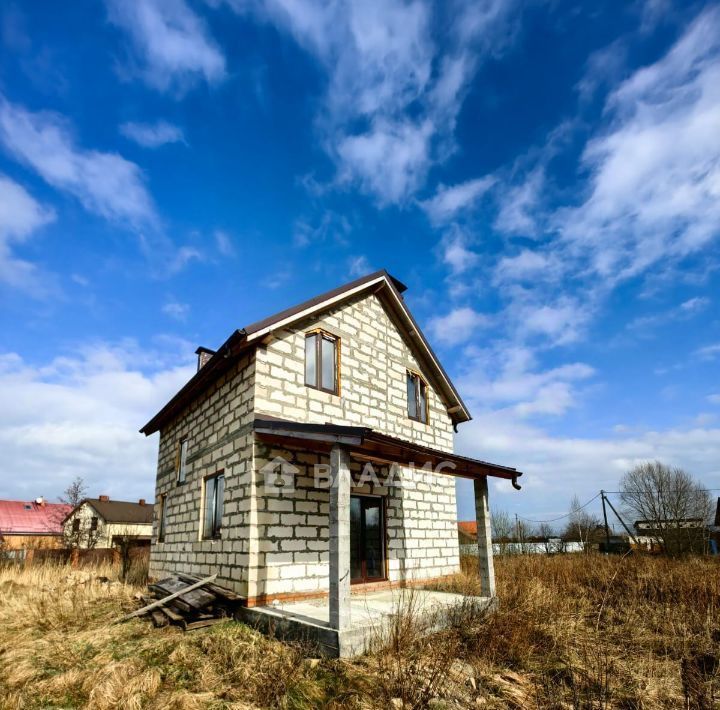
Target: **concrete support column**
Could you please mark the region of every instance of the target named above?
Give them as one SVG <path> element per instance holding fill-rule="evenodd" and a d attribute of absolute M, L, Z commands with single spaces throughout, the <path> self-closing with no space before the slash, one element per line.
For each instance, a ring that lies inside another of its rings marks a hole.
<path fill-rule="evenodd" d="M 478 551 L 479 575 L 484 596 L 495 597 L 496 593 L 490 516 L 488 494 L 488 486 L 487 477 L 485 476 L 480 479 L 474 479 L 474 491 L 477 529 Z"/>
<path fill-rule="evenodd" d="M 330 491 L 329 522 L 329 619 L 331 627 L 340 630 L 348 629 L 351 621 L 350 594 L 350 501 L 351 481 L 349 453 L 338 444 L 331 449 L 330 457 L 332 484 Z"/>

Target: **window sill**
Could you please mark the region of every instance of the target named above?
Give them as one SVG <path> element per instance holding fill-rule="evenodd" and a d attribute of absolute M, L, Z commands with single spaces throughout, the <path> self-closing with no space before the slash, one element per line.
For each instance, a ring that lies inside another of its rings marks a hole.
<path fill-rule="evenodd" d="M 339 392 L 321 388 L 310 384 L 305 383 L 305 387 L 311 390 L 325 394 L 339 397 L 340 393 Z"/>

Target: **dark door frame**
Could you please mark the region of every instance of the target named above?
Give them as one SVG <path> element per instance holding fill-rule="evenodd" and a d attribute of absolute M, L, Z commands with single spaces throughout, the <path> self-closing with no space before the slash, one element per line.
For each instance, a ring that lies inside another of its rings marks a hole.
<path fill-rule="evenodd" d="M 367 494 L 352 494 L 350 498 L 356 498 L 362 500 L 371 500 L 379 502 L 380 512 L 380 540 L 383 552 L 382 571 L 382 575 L 375 577 L 367 577 L 367 561 L 361 557 L 361 577 L 351 579 L 351 584 L 362 584 L 376 582 L 386 581 L 388 577 L 387 570 L 388 559 L 387 550 L 386 519 L 386 501 L 383 496 Z M 365 539 L 365 526 L 364 505 L 361 501 L 361 516 L 360 520 L 361 528 L 361 539 Z M 352 541 L 352 535 L 350 541 L 351 547 L 359 541 Z"/>

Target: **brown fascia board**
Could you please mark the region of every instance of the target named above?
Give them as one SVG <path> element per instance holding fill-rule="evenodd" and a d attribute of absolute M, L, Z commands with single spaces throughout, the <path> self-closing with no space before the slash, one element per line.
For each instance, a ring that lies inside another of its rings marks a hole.
<path fill-rule="evenodd" d="M 448 475 L 467 475 L 475 477 L 482 475 L 503 478 L 514 482 L 524 474 L 514 468 L 435 449 L 376 431 L 368 427 L 344 425 L 298 422 L 278 418 L 268 415 L 257 415 L 253 424 L 254 430 L 257 434 L 300 439 L 309 442 L 309 446 L 316 446 L 321 442 L 348 443 L 351 454 L 355 451 L 373 453 L 372 445 L 391 447 L 419 455 L 452 462 L 459 469 L 457 473 L 448 472 Z"/>
<path fill-rule="evenodd" d="M 469 412 L 451 382 L 448 376 L 404 302 L 402 294 L 408 288 L 385 270 L 380 270 L 341 286 L 235 331 L 208 361 L 149 422 L 141 428 L 139 432 L 149 435 L 155 433 L 169 420 L 180 413 L 187 404 L 201 394 L 211 381 L 228 367 L 235 356 L 257 345 L 259 334 L 288 319 L 319 306 L 326 302 L 380 280 L 380 285 L 390 289 L 399 307 L 393 311 L 402 313 L 410 325 L 407 336 L 412 340 L 414 332 L 428 353 L 427 364 L 439 370 L 440 376 L 434 379 L 450 406 L 459 406 L 460 413 L 452 412 L 450 416 L 455 424 L 472 419 Z"/>
<path fill-rule="evenodd" d="M 182 411 L 186 405 L 204 392 L 208 385 L 231 365 L 235 357 L 248 348 L 243 347 L 246 336 L 243 330 L 236 330 L 231 335 L 200 370 L 195 373 L 191 378 L 152 419 L 139 430 L 148 436 L 159 430 L 164 424 Z"/>
<path fill-rule="evenodd" d="M 393 277 L 385 270 L 380 270 L 319 295 L 247 326 L 243 330 L 249 337 L 260 331 L 271 327 L 284 320 L 323 303 L 376 280 L 383 278 L 390 282 L 399 293 L 406 291 L 407 287 L 401 282 Z"/>

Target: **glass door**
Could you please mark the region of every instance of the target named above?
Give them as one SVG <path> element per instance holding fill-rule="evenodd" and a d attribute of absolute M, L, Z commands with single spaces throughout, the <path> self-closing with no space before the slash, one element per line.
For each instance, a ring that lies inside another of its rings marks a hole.
<path fill-rule="evenodd" d="M 366 582 L 384 580 L 386 576 L 385 561 L 384 500 L 380 497 L 352 495 L 351 500 L 351 582 Z"/>

